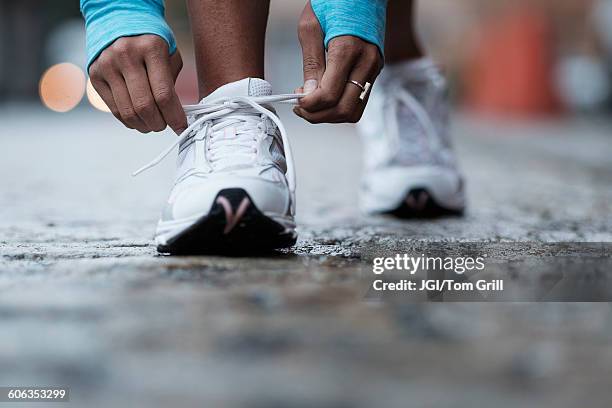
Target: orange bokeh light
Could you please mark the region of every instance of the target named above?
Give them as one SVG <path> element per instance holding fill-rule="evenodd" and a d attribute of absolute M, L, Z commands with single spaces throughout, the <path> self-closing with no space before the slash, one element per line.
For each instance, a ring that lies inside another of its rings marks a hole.
<path fill-rule="evenodd" d="M 46 107 L 57 112 L 67 112 L 71 110 L 79 104 L 85 94 L 86 82 L 85 75 L 81 68 L 71 63 L 60 63 L 49 68 L 43 75 L 40 81 L 39 90 L 41 100 Z"/>

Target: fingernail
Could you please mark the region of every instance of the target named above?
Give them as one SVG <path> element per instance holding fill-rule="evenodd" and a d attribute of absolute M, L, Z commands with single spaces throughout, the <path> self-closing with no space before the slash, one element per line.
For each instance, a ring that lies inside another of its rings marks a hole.
<path fill-rule="evenodd" d="M 313 79 L 308 79 L 310 80 L 306 80 L 303 87 L 304 93 L 308 94 L 312 92 L 316 89 L 318 85 L 317 80 Z"/>

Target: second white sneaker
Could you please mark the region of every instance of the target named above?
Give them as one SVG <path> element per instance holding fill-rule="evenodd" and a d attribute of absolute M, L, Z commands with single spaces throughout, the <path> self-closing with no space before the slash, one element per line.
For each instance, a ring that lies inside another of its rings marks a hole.
<path fill-rule="evenodd" d="M 175 183 L 161 216 L 156 233 L 158 252 L 176 254 L 223 252 L 247 252 L 289 247 L 296 242 L 294 217 L 295 207 L 295 178 L 291 153 L 283 126 L 270 104 L 289 99 L 290 95 L 272 96 L 271 85 L 262 79 L 249 78 L 222 86 L 197 105 L 185 106 L 190 126 L 177 141 L 179 150 Z M 172 147 L 139 172 L 157 163 L 171 151 Z"/>
<path fill-rule="evenodd" d="M 366 109 L 358 127 L 364 143 L 364 173 L 360 196 L 360 204 L 365 213 L 388 213 L 402 218 L 417 217 L 431 217 L 450 214 L 461 214 L 465 207 L 464 184 L 451 145 L 448 126 L 449 106 L 445 79 L 431 60 L 425 58 L 418 61 L 387 66 L 377 80 Z"/>

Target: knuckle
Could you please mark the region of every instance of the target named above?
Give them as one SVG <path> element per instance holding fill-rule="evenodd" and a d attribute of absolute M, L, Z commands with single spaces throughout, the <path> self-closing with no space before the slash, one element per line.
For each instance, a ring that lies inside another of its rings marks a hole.
<path fill-rule="evenodd" d="M 339 45 L 329 49 L 328 56 L 328 60 L 335 62 L 339 62 L 350 57 L 354 54 L 354 50 L 351 48 L 343 45 Z"/>
<path fill-rule="evenodd" d="M 314 18 L 308 17 L 304 17 L 306 18 L 301 18 L 298 24 L 298 33 L 305 34 L 309 34 L 316 31 L 319 27 L 319 25 L 318 21 Z"/>
<path fill-rule="evenodd" d="M 146 116 L 150 116 L 153 112 L 152 107 L 149 101 L 143 100 L 139 100 L 141 101 L 136 101 L 134 104 L 134 112 L 140 117 Z"/>
<path fill-rule="evenodd" d="M 130 41 L 124 38 L 120 38 L 113 44 L 111 49 L 112 53 L 119 57 L 125 57 L 130 55 L 130 52 L 132 47 L 130 45 Z"/>
<path fill-rule="evenodd" d="M 129 108 L 125 108 L 120 111 L 120 115 L 123 120 L 127 123 L 133 126 L 137 121 L 137 117 L 138 117 L 134 109 Z"/>
<path fill-rule="evenodd" d="M 152 129 L 152 131 L 156 132 L 160 132 L 166 129 L 166 124 L 160 121 L 160 122 L 155 124 Z"/>
<path fill-rule="evenodd" d="M 95 82 L 100 79 L 101 79 L 101 74 L 99 64 L 99 62 L 95 62 L 97 63 L 92 64 L 89 69 L 89 76 L 92 80 L 92 84 L 95 88 L 96 87 L 96 83 Z"/>
<path fill-rule="evenodd" d="M 162 55 L 163 48 L 156 36 L 147 36 L 138 40 L 136 44 L 136 48 L 140 54 L 157 55 Z"/>
<path fill-rule="evenodd" d="M 140 55 L 156 54 L 155 49 L 150 46 L 146 41 L 147 40 L 141 40 L 134 45 L 134 52 Z"/>
<path fill-rule="evenodd" d="M 347 54 L 351 54 L 358 53 L 361 48 L 360 42 L 356 38 L 349 36 L 341 36 L 333 39 L 330 43 L 330 52 L 341 52 Z"/>
<path fill-rule="evenodd" d="M 310 56 L 304 56 L 303 61 L 303 68 L 305 72 L 320 71 L 323 67 L 321 61 L 319 61 L 316 57 Z"/>
<path fill-rule="evenodd" d="M 169 106 L 173 99 L 172 91 L 168 88 L 164 88 L 159 90 L 155 91 L 154 96 L 154 98 L 158 105 L 163 106 Z"/>
<path fill-rule="evenodd" d="M 146 35 L 138 37 L 139 45 L 144 46 L 152 48 L 161 46 L 161 45 L 166 42 L 162 40 L 159 36 L 155 35 Z"/>
<path fill-rule="evenodd" d="M 364 49 L 363 54 L 365 58 L 369 61 L 373 63 L 378 63 L 380 58 L 379 49 L 375 46 L 369 46 Z"/>
<path fill-rule="evenodd" d="M 105 74 L 102 73 L 112 66 L 112 60 L 113 60 L 111 52 L 103 52 L 98 58 L 95 63 L 91 66 L 90 71 L 93 74 L 91 75 L 97 77 L 101 77 Z"/>
<path fill-rule="evenodd" d="M 336 104 L 337 100 L 334 95 L 329 92 L 323 95 L 322 95 L 320 100 L 322 105 L 329 107 L 333 106 Z"/>

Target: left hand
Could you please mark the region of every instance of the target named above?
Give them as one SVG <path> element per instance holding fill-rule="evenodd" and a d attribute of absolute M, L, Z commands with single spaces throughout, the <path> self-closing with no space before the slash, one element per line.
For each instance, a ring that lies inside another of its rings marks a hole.
<path fill-rule="evenodd" d="M 353 36 L 342 36 L 332 39 L 328 44 L 327 62 L 325 56 L 324 36 L 319 22 L 309 1 L 301 16 L 298 32 L 303 54 L 304 86 L 295 92 L 309 94 L 299 100 L 299 105 L 294 108 L 294 113 L 311 123 L 342 123 L 346 122 L 355 123 L 359 121 L 367 104 L 367 98 L 363 101 L 359 100 L 362 90 L 357 86 L 347 81 L 354 80 L 363 85 L 367 82 L 373 84 L 383 66 L 383 59 L 377 46 Z"/>

